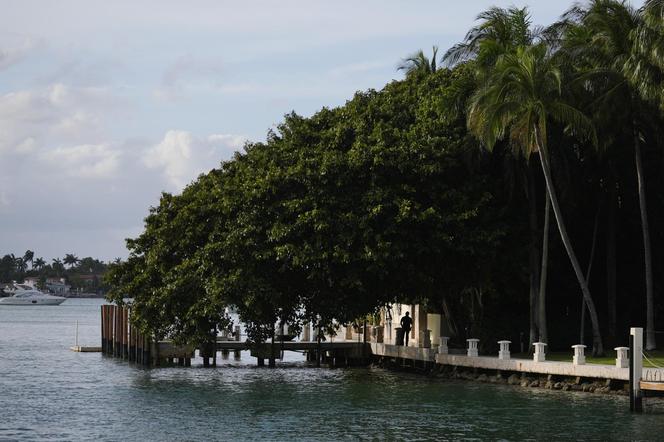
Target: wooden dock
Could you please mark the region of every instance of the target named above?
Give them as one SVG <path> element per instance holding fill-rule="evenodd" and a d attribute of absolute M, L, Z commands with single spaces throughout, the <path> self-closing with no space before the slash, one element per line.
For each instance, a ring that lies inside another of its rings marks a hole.
<path fill-rule="evenodd" d="M 88 346 L 82 346 L 76 345 L 71 347 L 70 346 L 70 350 L 76 352 L 100 352 L 102 351 L 102 347 Z"/>
<path fill-rule="evenodd" d="M 216 366 L 217 353 L 227 354 L 232 351 L 238 355 L 242 351 L 250 351 L 252 356 L 257 358 L 257 366 L 263 366 L 267 358 L 269 366 L 274 367 L 277 359 L 282 359 L 283 351 L 305 352 L 308 361 L 318 364 L 324 363 L 333 366 L 366 365 L 371 355 L 371 350 L 365 342 L 337 341 L 282 341 L 255 343 L 246 341 L 234 340 L 221 336 L 208 345 L 197 347 L 176 345 L 170 341 L 157 341 L 140 333 L 129 320 L 131 314 L 129 306 L 103 305 L 101 309 L 101 351 L 106 355 L 138 363 L 145 366 L 155 366 L 170 365 L 189 366 L 197 350 L 205 366 Z"/>

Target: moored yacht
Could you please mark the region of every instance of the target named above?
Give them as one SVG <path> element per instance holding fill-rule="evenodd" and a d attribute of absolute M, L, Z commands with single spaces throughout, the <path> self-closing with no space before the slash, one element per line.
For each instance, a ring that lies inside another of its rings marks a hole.
<path fill-rule="evenodd" d="M 12 296 L 0 298 L 0 305 L 58 305 L 65 301 L 65 297 L 51 295 L 29 287 L 23 288 L 27 286 L 21 286 L 11 292 Z"/>

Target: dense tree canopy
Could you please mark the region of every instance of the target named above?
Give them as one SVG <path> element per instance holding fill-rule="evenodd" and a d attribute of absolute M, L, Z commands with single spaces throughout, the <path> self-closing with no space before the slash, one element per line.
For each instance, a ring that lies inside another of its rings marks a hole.
<path fill-rule="evenodd" d="M 613 343 L 625 334 L 624 327 L 647 321 L 652 332 L 663 305 L 653 294 L 662 287 L 662 232 L 645 228 L 663 221 L 662 151 L 657 134 L 661 125 L 661 50 L 655 45 L 662 37 L 661 2 L 652 0 L 639 12 L 612 0 L 599 0 L 573 8 L 549 28 L 532 27 L 527 9 L 491 9 L 479 15 L 480 23 L 440 60 L 428 59 L 421 50 L 403 61 L 407 76 L 376 91 L 359 92 L 343 106 L 323 109 L 308 118 L 291 112 L 265 142 L 248 143 L 243 152 L 191 183 L 180 195 L 163 194 L 159 204 L 150 210 L 142 235 L 128 241 L 129 259 L 113 265 L 108 280 L 113 287 L 110 300 L 133 298 L 133 318 L 146 332 L 186 342 L 203 342 L 229 323 L 226 307 L 235 305 L 253 340 L 270 338 L 278 321 L 329 327 L 336 323 L 348 323 L 394 301 L 423 303 L 432 311 L 444 311 L 454 339 L 464 339 L 466 335 L 517 339 L 523 333 L 543 337 L 555 346 L 578 342 L 577 326 L 585 308 L 590 312 L 594 349 L 601 354 L 604 334 Z M 543 227 L 551 202 L 558 235 Z M 635 69 L 647 69 L 648 77 L 641 81 L 633 75 Z"/>

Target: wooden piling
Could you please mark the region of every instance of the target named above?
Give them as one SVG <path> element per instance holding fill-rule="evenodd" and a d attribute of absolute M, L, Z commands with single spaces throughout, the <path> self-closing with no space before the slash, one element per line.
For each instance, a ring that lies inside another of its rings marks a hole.
<path fill-rule="evenodd" d="M 321 348 L 321 338 L 322 330 L 319 326 L 319 330 L 317 336 L 317 340 L 316 361 L 316 365 L 317 367 L 321 367 L 321 359 L 322 355 Z"/>
<path fill-rule="evenodd" d="M 102 353 L 104 350 L 105 344 L 105 340 L 104 321 L 104 306 L 102 305 L 100 309 L 101 330 L 101 343 Z"/>
<path fill-rule="evenodd" d="M 129 311 L 126 305 L 123 309 L 123 359 L 128 359 L 129 353 L 129 314 L 128 316 Z"/>

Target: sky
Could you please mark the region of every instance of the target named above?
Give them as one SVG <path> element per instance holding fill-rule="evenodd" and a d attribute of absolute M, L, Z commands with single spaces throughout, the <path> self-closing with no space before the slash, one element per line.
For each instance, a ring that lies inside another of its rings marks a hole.
<path fill-rule="evenodd" d="M 492 6 L 529 5 L 535 24 L 549 25 L 572 3 L 548 1 L 414 1 L 368 0 L 190 1 L 2 0 L 0 19 L 0 254 L 22 255 L 28 248 L 48 260 L 70 253 L 107 260 L 127 257 L 124 239 L 139 235 L 150 206 L 157 205 L 161 191 L 177 193 L 198 176 L 230 158 L 247 140 L 261 141 L 291 110 L 307 117 L 323 107 L 340 106 L 358 90 L 378 89 L 403 75 L 395 69 L 402 58 L 422 48 L 430 55 L 432 45 L 439 45 L 441 52 L 462 39 L 478 13 Z"/>

